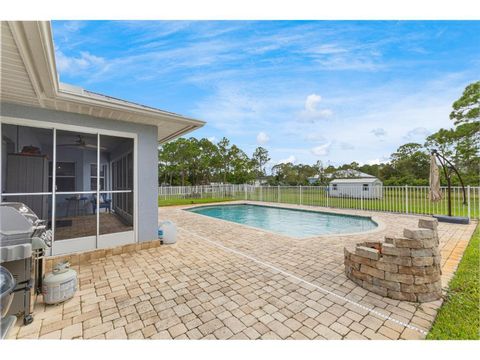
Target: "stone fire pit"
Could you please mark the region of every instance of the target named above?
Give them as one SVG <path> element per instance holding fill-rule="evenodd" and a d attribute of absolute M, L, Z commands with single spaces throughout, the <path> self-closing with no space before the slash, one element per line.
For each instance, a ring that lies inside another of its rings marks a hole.
<path fill-rule="evenodd" d="M 344 248 L 345 260 L 345 272 L 347 277 L 362 287 L 377 294 L 394 299 L 416 302 L 427 302 L 436 300 L 442 297 L 441 274 L 441 259 L 438 247 L 438 238 L 437 231 L 438 221 L 434 219 L 419 219 L 418 229 L 404 229 L 403 237 L 385 237 L 385 242 L 366 242 L 357 244 L 354 249 Z"/>

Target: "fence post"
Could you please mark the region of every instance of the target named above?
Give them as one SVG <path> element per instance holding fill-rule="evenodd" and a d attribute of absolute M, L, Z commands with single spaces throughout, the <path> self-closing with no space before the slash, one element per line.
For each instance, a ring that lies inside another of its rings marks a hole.
<path fill-rule="evenodd" d="M 326 192 L 326 206 L 329 207 L 329 192 L 330 186 L 328 186 Z"/>
<path fill-rule="evenodd" d="M 361 208 L 362 212 L 364 208 L 363 199 L 363 184 L 362 187 L 360 189 L 361 206 Z"/>
<path fill-rule="evenodd" d="M 299 202 L 301 206 L 302 204 L 302 185 L 299 185 Z"/>
<path fill-rule="evenodd" d="M 245 183 L 244 186 L 243 184 L 244 190 L 245 200 L 248 200 L 247 195 L 247 188 Z"/>
<path fill-rule="evenodd" d="M 468 185 L 467 188 L 467 196 L 468 216 L 469 220 L 471 217 L 471 209 L 470 198 L 471 200 L 470 195 L 470 185 Z"/>
<path fill-rule="evenodd" d="M 280 192 L 280 185 L 278 185 L 278 188 L 277 201 L 279 204 L 281 195 Z"/>
<path fill-rule="evenodd" d="M 405 185 L 405 211 L 407 215 L 409 212 L 408 205 L 409 207 L 408 198 L 408 185 Z"/>
<path fill-rule="evenodd" d="M 263 186 L 260 186 L 260 199 L 259 199 L 262 203 L 263 199 Z"/>

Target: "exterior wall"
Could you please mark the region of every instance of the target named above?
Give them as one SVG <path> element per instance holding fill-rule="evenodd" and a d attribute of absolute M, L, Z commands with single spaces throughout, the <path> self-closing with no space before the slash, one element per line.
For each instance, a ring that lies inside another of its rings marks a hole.
<path fill-rule="evenodd" d="M 0 112 L 0 116 L 20 118 L 39 121 L 70 125 L 89 127 L 98 129 L 119 131 L 133 133 L 137 134 L 138 139 L 137 148 L 137 154 L 138 178 L 136 186 L 138 203 L 138 241 L 149 241 L 157 238 L 158 208 L 158 178 L 157 174 L 158 168 L 157 151 L 158 147 L 157 136 L 157 130 L 155 126 L 143 125 L 100 118 L 58 111 L 29 107 L 13 104 L 5 103 L 1 103 Z"/>
<path fill-rule="evenodd" d="M 336 197 L 362 198 L 371 198 L 369 199 L 378 198 L 382 198 L 383 194 L 383 184 L 379 181 L 371 183 L 364 183 L 368 185 L 368 190 L 363 189 L 363 183 L 357 183 L 359 182 L 351 183 L 329 183 L 329 196 Z M 333 185 L 336 185 L 336 189 L 334 189 Z"/>

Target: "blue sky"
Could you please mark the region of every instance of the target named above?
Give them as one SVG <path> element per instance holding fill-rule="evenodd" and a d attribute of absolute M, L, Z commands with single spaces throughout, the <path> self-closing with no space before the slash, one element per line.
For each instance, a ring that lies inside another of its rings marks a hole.
<path fill-rule="evenodd" d="M 61 80 L 87 89 L 207 121 L 207 126 L 191 134 L 197 138 L 206 137 L 217 141 L 224 135 L 251 155 L 257 145 L 269 149 L 272 165 L 279 162 L 313 163 L 317 160 L 336 165 L 349 162 L 372 163 L 383 161 L 400 145 L 410 141 L 423 142 L 426 136 L 443 127 L 452 127 L 448 117 L 452 102 L 460 96 L 465 86 L 480 79 L 480 22 L 455 21 L 371 21 L 365 22 L 343 21 L 140 21 L 53 21 L 53 31 L 57 64 Z"/>

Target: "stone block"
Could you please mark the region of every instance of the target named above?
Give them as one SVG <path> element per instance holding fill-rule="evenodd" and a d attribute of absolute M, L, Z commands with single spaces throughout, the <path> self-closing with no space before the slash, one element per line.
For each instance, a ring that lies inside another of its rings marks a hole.
<path fill-rule="evenodd" d="M 436 231 L 438 227 L 438 220 L 436 219 L 419 219 L 418 227 L 420 228 L 429 229 Z"/>
<path fill-rule="evenodd" d="M 385 235 L 384 243 L 391 244 L 393 244 L 393 241 L 395 237 L 391 235 L 387 235 L 386 237 Z"/>
<path fill-rule="evenodd" d="M 413 284 L 414 282 L 414 277 L 413 275 L 405 274 L 394 274 L 386 272 L 385 275 L 385 280 L 392 281 L 394 281 L 406 284 Z"/>
<path fill-rule="evenodd" d="M 434 264 L 434 260 L 433 257 L 429 256 L 431 257 L 413 257 L 412 260 L 412 265 L 415 266 L 430 266 Z"/>
<path fill-rule="evenodd" d="M 354 282 L 359 286 L 363 287 L 363 280 L 360 279 L 355 277 L 349 273 L 345 275 L 347 276 L 347 277 Z"/>
<path fill-rule="evenodd" d="M 414 257 L 429 257 L 438 255 L 438 250 L 437 250 L 433 248 L 424 248 L 420 249 L 412 249 L 411 252 L 411 256 Z"/>
<path fill-rule="evenodd" d="M 418 240 L 433 239 L 435 235 L 433 230 L 429 229 L 413 229 L 405 228 L 403 232 L 404 237 L 411 239 Z"/>
<path fill-rule="evenodd" d="M 441 293 L 436 292 L 433 292 L 429 293 L 422 293 L 417 295 L 418 301 L 421 302 L 429 302 L 437 300 L 441 298 Z"/>
<path fill-rule="evenodd" d="M 384 279 L 385 275 L 385 272 L 382 270 L 366 265 L 362 264 L 360 270 L 363 273 L 382 279 Z"/>
<path fill-rule="evenodd" d="M 375 265 L 375 261 L 372 260 L 364 257 L 355 255 L 356 254 L 351 254 L 350 257 L 350 261 L 354 262 L 355 263 L 364 264 L 366 265 L 373 266 Z"/>
<path fill-rule="evenodd" d="M 441 256 L 434 256 L 433 259 L 435 265 L 441 265 Z"/>
<path fill-rule="evenodd" d="M 408 293 L 390 290 L 389 289 L 387 294 L 390 298 L 403 301 L 408 301 L 415 302 L 417 301 L 417 297 L 416 295 L 412 293 Z"/>
<path fill-rule="evenodd" d="M 371 283 L 372 283 L 372 276 L 363 272 L 353 269 L 352 268 L 351 273 L 352 275 L 361 280 L 364 281 Z"/>
<path fill-rule="evenodd" d="M 410 248 L 403 248 L 397 247 L 393 244 L 384 244 L 386 243 L 382 244 L 382 251 L 381 249 L 382 254 L 388 255 L 399 256 L 410 256 Z"/>
<path fill-rule="evenodd" d="M 424 246 L 423 241 L 421 240 L 405 238 L 395 238 L 394 241 L 394 245 L 399 248 L 419 249 L 423 248 Z"/>
<path fill-rule="evenodd" d="M 399 282 L 395 282 L 381 279 L 377 278 L 373 278 L 373 285 L 374 285 L 385 288 L 390 290 L 399 291 L 401 290 L 401 287 Z"/>
<path fill-rule="evenodd" d="M 425 239 L 424 241 L 423 239 L 422 246 L 424 248 L 434 248 L 438 246 L 438 240 L 434 239 Z"/>
<path fill-rule="evenodd" d="M 434 292 L 441 292 L 441 286 L 440 286 L 436 283 L 432 284 L 416 284 L 418 285 L 412 284 L 401 284 L 401 291 L 404 292 L 414 293 L 416 294 Z"/>
<path fill-rule="evenodd" d="M 363 286 L 365 289 L 375 293 L 382 296 L 387 296 L 388 291 L 389 290 L 383 287 L 368 283 L 369 282 L 363 282 Z"/>
<path fill-rule="evenodd" d="M 375 249 L 363 246 L 357 246 L 355 252 L 356 255 L 359 256 L 374 260 L 378 260 L 379 258 L 379 251 Z"/>
<path fill-rule="evenodd" d="M 348 267 L 352 268 L 353 269 L 360 270 L 360 264 L 358 263 L 353 262 L 350 260 L 346 259 L 344 262 L 345 266 Z"/>
<path fill-rule="evenodd" d="M 379 270 L 387 271 L 393 273 L 397 273 L 398 271 L 398 265 L 386 262 L 381 261 L 377 261 L 376 264 L 376 268 L 381 269 Z"/>
<path fill-rule="evenodd" d="M 385 255 L 380 258 L 382 259 L 378 260 L 382 262 L 389 263 L 404 266 L 411 266 L 412 264 L 411 257 L 403 257 L 395 256 Z"/>

